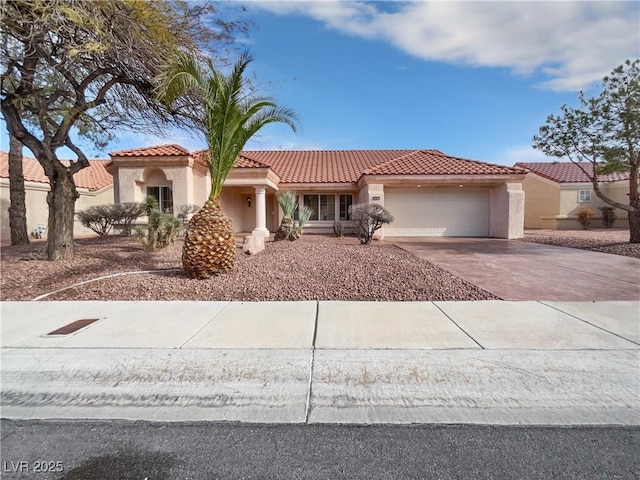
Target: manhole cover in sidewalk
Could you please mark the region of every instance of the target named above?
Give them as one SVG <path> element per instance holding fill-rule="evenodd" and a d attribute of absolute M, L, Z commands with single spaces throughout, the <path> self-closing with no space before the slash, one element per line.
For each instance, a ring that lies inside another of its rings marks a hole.
<path fill-rule="evenodd" d="M 67 335 L 75 332 L 97 321 L 99 319 L 81 319 L 73 322 L 62 327 L 47 334 L 47 336 L 58 335 Z"/>

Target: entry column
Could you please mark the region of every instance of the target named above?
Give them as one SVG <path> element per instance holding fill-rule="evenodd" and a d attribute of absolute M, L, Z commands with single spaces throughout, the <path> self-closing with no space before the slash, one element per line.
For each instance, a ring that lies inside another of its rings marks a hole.
<path fill-rule="evenodd" d="M 255 187 L 256 195 L 256 228 L 252 231 L 256 236 L 263 235 L 261 236 L 266 237 L 270 234 L 266 226 L 266 187 Z"/>

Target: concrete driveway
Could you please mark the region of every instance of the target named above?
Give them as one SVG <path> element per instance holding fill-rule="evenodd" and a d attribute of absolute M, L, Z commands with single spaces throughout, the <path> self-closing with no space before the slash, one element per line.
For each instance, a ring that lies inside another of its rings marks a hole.
<path fill-rule="evenodd" d="M 505 300 L 543 300 L 566 301 L 622 300 L 640 300 L 640 259 L 577 249 L 531 243 L 526 241 L 482 238 L 395 238 L 390 242 Z"/>

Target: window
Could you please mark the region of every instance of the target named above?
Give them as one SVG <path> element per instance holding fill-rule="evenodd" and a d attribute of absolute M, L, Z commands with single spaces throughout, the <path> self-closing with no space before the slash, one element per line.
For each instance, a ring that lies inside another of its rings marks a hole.
<path fill-rule="evenodd" d="M 169 186 L 148 186 L 147 189 L 147 195 L 154 197 L 158 202 L 161 212 L 173 214 L 173 203 L 172 188 Z"/>
<path fill-rule="evenodd" d="M 591 192 L 590 190 L 579 190 L 578 195 L 578 201 L 581 202 L 590 202 Z"/>
<path fill-rule="evenodd" d="M 340 195 L 339 212 L 339 220 L 349 220 L 349 208 L 353 203 L 353 195 Z"/>
<path fill-rule="evenodd" d="M 335 220 L 335 195 L 304 195 L 303 197 L 304 205 L 312 209 L 313 213 L 310 220 L 321 221 L 331 221 Z"/>

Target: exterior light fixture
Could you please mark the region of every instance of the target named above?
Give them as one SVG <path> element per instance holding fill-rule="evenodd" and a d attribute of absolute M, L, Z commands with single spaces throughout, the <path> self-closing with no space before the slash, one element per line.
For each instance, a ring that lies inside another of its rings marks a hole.
<path fill-rule="evenodd" d="M 247 196 L 247 204 L 250 209 L 251 206 L 251 197 L 249 196 Z"/>
<path fill-rule="evenodd" d="M 464 186 L 461 184 L 458 186 L 461 188 Z"/>

